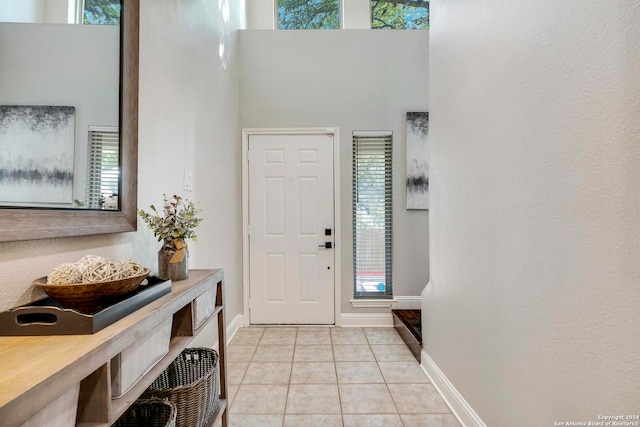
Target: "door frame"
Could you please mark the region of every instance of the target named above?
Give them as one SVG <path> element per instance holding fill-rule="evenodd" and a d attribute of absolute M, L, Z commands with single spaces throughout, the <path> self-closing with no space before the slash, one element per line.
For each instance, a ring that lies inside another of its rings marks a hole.
<path fill-rule="evenodd" d="M 334 207 L 334 292 L 334 325 L 339 326 L 341 307 L 341 238 L 340 215 L 340 133 L 337 127 L 327 127 L 323 128 L 242 128 L 242 194 L 243 254 L 242 258 L 243 284 L 243 326 L 248 327 L 251 323 L 249 305 L 249 242 L 248 229 L 249 211 L 248 200 L 249 194 L 248 169 L 248 159 L 249 137 L 253 135 L 333 135 L 333 178 L 334 182 L 333 189 L 334 197 L 333 201 Z"/>

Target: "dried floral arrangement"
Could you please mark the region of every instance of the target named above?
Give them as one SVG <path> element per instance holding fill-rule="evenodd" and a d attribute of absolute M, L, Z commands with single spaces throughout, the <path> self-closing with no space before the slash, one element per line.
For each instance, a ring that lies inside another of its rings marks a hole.
<path fill-rule="evenodd" d="M 141 209 L 138 212 L 142 219 L 158 239 L 158 241 L 164 241 L 164 245 L 169 245 L 175 248 L 175 244 L 174 240 L 181 240 L 190 239 L 195 241 L 197 238 L 195 230 L 198 226 L 202 219 L 197 216 L 200 210 L 196 208 L 194 202 L 184 199 L 178 195 L 174 195 L 168 199 L 165 193 L 163 196 L 163 203 L 162 216 L 158 211 L 154 205 L 150 205 L 152 213 L 148 213 Z"/>

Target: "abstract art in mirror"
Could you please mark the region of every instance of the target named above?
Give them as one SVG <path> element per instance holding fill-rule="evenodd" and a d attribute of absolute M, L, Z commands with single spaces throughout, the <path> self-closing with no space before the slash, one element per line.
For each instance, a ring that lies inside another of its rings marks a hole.
<path fill-rule="evenodd" d="M 0 205 L 27 203 L 69 205 L 72 201 L 74 154 L 75 108 L 70 106 L 0 106 Z"/>
<path fill-rule="evenodd" d="M 429 199 L 428 195 L 429 183 L 428 152 L 429 118 L 429 112 L 407 112 L 407 142 L 406 147 L 407 163 L 406 167 L 407 171 L 407 209 L 429 209 Z"/>

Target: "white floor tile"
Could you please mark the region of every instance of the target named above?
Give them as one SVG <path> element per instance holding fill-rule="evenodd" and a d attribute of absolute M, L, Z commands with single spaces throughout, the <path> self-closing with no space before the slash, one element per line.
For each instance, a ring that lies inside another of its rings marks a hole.
<path fill-rule="evenodd" d="M 460 427 L 459 423 L 395 330 L 391 328 L 252 327 L 239 329 L 228 349 L 228 397 L 230 426 L 241 427 L 403 427 Z"/>

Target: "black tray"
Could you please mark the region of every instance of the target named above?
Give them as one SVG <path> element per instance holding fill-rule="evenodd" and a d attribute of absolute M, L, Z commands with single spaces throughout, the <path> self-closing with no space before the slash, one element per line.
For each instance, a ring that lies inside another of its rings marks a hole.
<path fill-rule="evenodd" d="M 121 300 L 93 314 L 86 314 L 66 307 L 54 299 L 49 297 L 21 306 L 10 309 L 0 314 L 0 336 L 34 336 L 57 335 L 85 335 L 95 333 L 157 299 L 171 292 L 171 280 L 164 280 L 150 275 L 136 291 L 124 296 Z"/>

